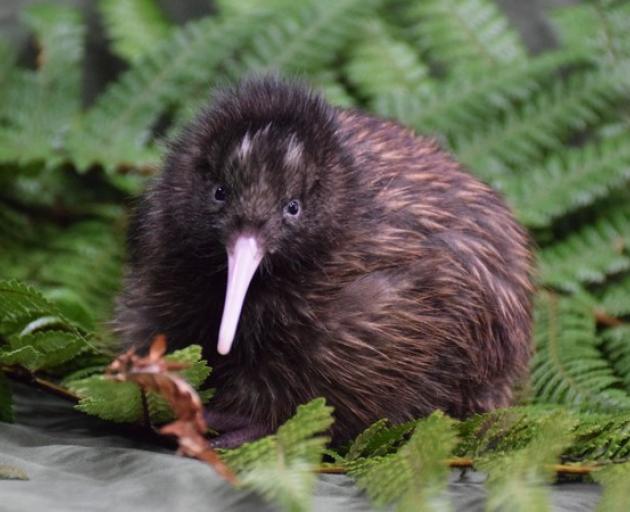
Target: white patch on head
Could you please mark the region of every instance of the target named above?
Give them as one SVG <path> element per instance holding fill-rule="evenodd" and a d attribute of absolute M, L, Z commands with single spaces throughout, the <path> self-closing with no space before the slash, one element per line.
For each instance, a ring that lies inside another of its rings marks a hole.
<path fill-rule="evenodd" d="M 288 144 L 287 150 L 284 158 L 285 164 L 289 167 L 297 167 L 301 162 L 302 157 L 303 153 L 303 147 L 302 143 L 298 140 L 295 134 L 292 134 L 289 139 Z"/>
<path fill-rule="evenodd" d="M 235 153 L 235 157 L 244 163 L 250 158 L 254 145 L 257 143 L 258 139 L 262 136 L 268 135 L 271 127 L 271 123 L 268 123 L 263 129 L 259 130 L 252 134 L 248 130 L 240 143 L 236 148 Z"/>
<path fill-rule="evenodd" d="M 251 152 L 252 148 L 252 138 L 249 132 L 246 133 L 237 149 L 237 156 L 239 160 L 243 162 L 247 160 Z"/>

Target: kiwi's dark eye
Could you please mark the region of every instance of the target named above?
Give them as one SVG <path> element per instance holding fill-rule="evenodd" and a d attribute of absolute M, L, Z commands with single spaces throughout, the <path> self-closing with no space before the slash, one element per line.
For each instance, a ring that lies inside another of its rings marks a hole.
<path fill-rule="evenodd" d="M 218 202 L 223 202 L 226 200 L 227 194 L 225 187 L 221 185 L 220 185 L 215 188 L 214 193 L 214 199 Z"/>
<path fill-rule="evenodd" d="M 300 204 L 298 200 L 294 199 L 290 201 L 289 201 L 285 207 L 285 215 L 291 216 L 292 217 L 296 217 L 300 212 Z"/>

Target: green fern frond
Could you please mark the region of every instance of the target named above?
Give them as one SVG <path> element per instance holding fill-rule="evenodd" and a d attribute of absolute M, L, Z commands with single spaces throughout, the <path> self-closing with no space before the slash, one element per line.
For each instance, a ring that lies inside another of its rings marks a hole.
<path fill-rule="evenodd" d="M 389 421 L 385 419 L 381 419 L 370 426 L 357 436 L 350 446 L 345 456 L 346 462 L 362 458 L 380 456 L 386 455 L 400 446 L 403 441 L 414 431 L 416 425 L 416 421 L 405 422 L 401 424 L 391 425 Z"/>
<path fill-rule="evenodd" d="M 567 47 L 582 48 L 592 54 L 597 56 L 599 61 L 611 65 L 618 64 L 621 60 L 630 58 L 630 35 L 627 30 L 630 25 L 630 5 L 621 1 L 616 5 L 612 2 L 607 2 L 599 0 L 593 0 L 576 5 L 565 6 L 552 11 L 551 16 L 552 21 L 558 30 L 563 45 Z"/>
<path fill-rule="evenodd" d="M 322 458 L 327 439 L 320 434 L 328 429 L 333 424 L 332 408 L 326 405 L 324 399 L 319 398 L 298 407 L 295 415 L 279 428 L 275 434 L 232 450 L 224 451 L 223 456 L 230 467 L 236 471 L 243 485 L 256 491 L 272 503 L 278 503 L 285 511 L 299 511 L 308 510 L 316 477 L 313 471 Z"/>
<path fill-rule="evenodd" d="M 6 89 L 10 81 L 11 76 L 14 71 L 14 67 L 16 58 L 16 52 L 14 48 L 4 40 L 0 39 L 0 120 L 3 120 L 7 108 L 6 101 Z"/>
<path fill-rule="evenodd" d="M 142 421 L 144 414 L 140 389 L 134 382 L 120 382 L 105 378 L 103 375 L 96 375 L 76 380 L 66 380 L 64 384 L 80 398 L 79 403 L 75 408 L 88 414 L 97 416 L 103 419 L 120 423 L 130 423 Z M 201 357 L 201 348 L 197 345 L 190 345 L 184 349 L 176 351 L 166 356 L 167 361 L 172 361 L 186 363 L 189 367 L 181 371 L 181 375 L 197 390 L 210 373 L 210 369 Z M 167 403 L 153 392 L 148 392 L 147 397 L 151 422 L 163 423 L 172 419 L 173 415 Z"/>
<path fill-rule="evenodd" d="M 418 21 L 413 30 L 418 46 L 426 51 L 431 59 L 451 71 L 461 74 L 475 69 L 492 67 L 499 64 L 513 63 L 524 60 L 526 52 L 523 44 L 515 30 L 511 28 L 506 17 L 499 10 L 496 4 L 490 0 L 425 0 L 421 2 L 414 2 L 409 11 L 411 18 Z"/>
<path fill-rule="evenodd" d="M 133 423 L 139 421 L 142 417 L 142 399 L 140 389 L 133 382 L 116 382 L 99 375 L 66 383 L 67 387 L 81 399 L 75 409 L 90 415 L 94 415 L 106 420 L 121 423 Z"/>
<path fill-rule="evenodd" d="M 124 195 L 118 188 L 118 184 L 114 185 L 104 175 L 93 173 L 88 176 L 80 175 L 67 166 L 59 167 L 34 167 L 16 168 L 9 182 L 4 185 L 0 193 L 0 199 L 31 213 L 48 211 L 52 213 L 51 217 L 68 219 L 94 217 L 115 221 L 121 217 L 124 210 L 120 202 Z M 48 224 L 46 219 L 38 219 L 37 226 Z"/>
<path fill-rule="evenodd" d="M 0 348 L 0 364 L 11 366 L 17 365 L 34 371 L 46 368 L 51 368 L 67 362 L 73 359 L 88 348 L 86 339 L 75 332 L 51 329 L 22 333 L 7 337 L 8 345 Z M 24 329 L 31 327 L 32 323 Z"/>
<path fill-rule="evenodd" d="M 66 362 L 92 347 L 86 335 L 74 323 L 64 316 L 61 310 L 36 290 L 16 281 L 0 281 L 0 335 L 4 341 L 0 348 L 0 363 L 7 365 L 18 365 L 33 371 L 44 368 L 50 368 Z"/>
<path fill-rule="evenodd" d="M 456 152 L 460 159 L 471 167 L 479 176 L 500 185 L 495 179 L 502 174 L 509 174 L 511 169 L 525 169 L 545 155 L 549 150 L 557 150 L 565 145 L 568 135 L 578 132 L 595 125 L 618 108 L 618 101 L 627 96 L 630 85 L 619 80 L 622 69 L 617 72 L 607 71 L 595 71 L 574 75 L 564 82 L 558 81 L 550 89 L 538 95 L 534 100 L 527 103 L 517 112 L 508 112 L 506 119 L 492 125 L 486 130 L 460 136 L 455 142 Z"/>
<path fill-rule="evenodd" d="M 630 324 L 625 324 L 604 331 L 601 336 L 601 349 L 606 355 L 616 373 L 623 382 L 626 390 L 630 393 Z"/>
<path fill-rule="evenodd" d="M 586 407 L 611 410 L 630 409 L 630 396 L 620 388 L 620 381 L 615 375 L 612 367 L 597 347 L 598 343 L 595 332 L 595 318 L 590 304 L 575 298 L 563 298 L 548 292 L 541 292 L 538 297 L 535 312 L 535 332 L 536 352 L 531 363 L 531 380 L 537 402 L 564 404 L 577 407 Z"/>
<path fill-rule="evenodd" d="M 160 45 L 164 39 L 168 37 L 171 27 L 169 23 L 153 0 L 100 0 L 99 7 L 105 28 L 112 43 L 111 47 L 116 54 L 128 61 L 135 62 L 154 47 Z"/>
<path fill-rule="evenodd" d="M 121 281 L 123 253 L 123 225 L 115 218 L 109 222 L 101 220 L 89 220 L 78 222 L 62 228 L 51 223 L 40 222 L 34 223 L 30 218 L 0 203 L 0 241 L 4 248 L 0 254 L 1 274 L 3 278 L 21 279 L 37 286 L 39 291 L 67 318 L 86 332 L 96 332 L 103 343 L 109 334 L 102 324 L 111 317 L 114 296 L 117 292 Z"/>
<path fill-rule="evenodd" d="M 595 481 L 602 485 L 603 489 L 603 493 L 597 508 L 597 512 L 625 512 L 630 509 L 630 495 L 628 492 L 628 483 L 630 480 L 630 463 L 627 462 L 623 464 L 609 466 L 599 471 L 595 472 L 594 477 Z"/>
<path fill-rule="evenodd" d="M 630 413 L 596 413 L 572 410 L 568 411 L 555 405 L 543 404 L 534 404 L 525 406 L 500 409 L 472 417 L 462 422 L 459 427 L 460 443 L 455 451 L 456 455 L 471 458 L 475 460 L 483 460 L 491 457 L 497 453 L 505 453 L 526 448 L 541 431 L 541 427 L 548 423 L 549 419 L 560 414 L 569 414 L 574 421 L 574 428 L 570 430 L 572 441 L 563 451 L 562 460 L 568 462 L 580 461 L 584 462 L 603 463 L 620 462 L 626 460 L 630 455 Z"/>
<path fill-rule="evenodd" d="M 456 443 L 455 421 L 445 416 L 440 412 L 436 412 L 427 418 L 418 422 L 414 432 L 409 441 L 394 454 L 359 459 L 348 462 L 349 475 L 357 480 L 357 484 L 366 491 L 373 502 L 378 506 L 397 502 L 397 511 L 427 511 L 446 506 L 440 495 L 446 485 L 449 471 L 445 461 L 451 453 Z"/>
<path fill-rule="evenodd" d="M 616 463 L 626 461 L 630 455 L 630 415 L 626 413 L 608 414 L 586 413 L 579 413 L 579 421 L 574 431 L 574 440 L 572 444 L 565 452 L 563 457 L 569 461 L 591 461 L 601 463 Z"/>
<path fill-rule="evenodd" d="M 25 284 L 17 281 L 8 281 L 2 280 L 0 284 L 0 335 L 5 337 L 28 333 L 45 326 L 61 327 L 70 332 L 75 331 L 75 327 L 61 312 L 55 305 L 44 297 L 40 292 Z"/>
<path fill-rule="evenodd" d="M 181 29 L 174 30 L 162 44 L 150 50 L 128 71 L 99 97 L 95 105 L 73 129 L 69 135 L 67 147 L 71 159 L 79 169 L 84 170 L 93 165 L 101 165 L 110 172 L 119 167 L 155 167 L 159 161 L 160 151 L 154 144 L 152 130 L 160 116 L 200 92 L 204 97 L 209 91 L 209 85 L 214 79 L 217 66 L 236 50 L 251 32 L 256 30 L 258 18 L 252 17 L 224 20 L 211 17 L 190 23 Z"/>
<path fill-rule="evenodd" d="M 627 141 L 628 137 L 627 133 L 616 138 L 593 143 L 553 155 L 544 165 L 519 174 L 512 180 L 506 182 L 503 191 L 515 210 L 519 219 L 528 226 L 540 228 L 549 226 L 554 220 L 575 210 L 587 206 L 604 197 L 612 190 L 618 189 L 630 180 L 630 145 Z"/>
<path fill-rule="evenodd" d="M 271 11 L 278 13 L 286 12 L 295 6 L 294 0 L 240 0 L 236 1 L 232 0 L 214 0 L 220 16 L 227 17 L 233 17 L 246 16 L 256 12 Z"/>
<path fill-rule="evenodd" d="M 111 317 L 114 298 L 120 287 L 122 275 L 123 247 L 122 229 L 108 226 L 99 221 L 84 221 L 59 234 L 46 248 L 51 253 L 46 264 L 37 275 L 37 283 L 45 289 L 44 295 L 65 309 L 66 315 L 70 316 L 78 322 L 82 320 L 83 326 L 86 330 L 100 330 L 98 325 Z"/>
<path fill-rule="evenodd" d="M 76 96 L 80 95 L 80 75 L 77 66 L 83 57 L 84 37 L 85 28 L 79 13 L 76 9 L 49 4 L 38 4 L 24 10 L 24 22 L 35 34 L 39 47 L 39 52 L 37 58 L 37 63 L 40 80 L 45 84 L 58 81 L 60 86 L 69 88 L 67 94 Z"/>
<path fill-rule="evenodd" d="M 602 309 L 607 313 L 614 316 L 625 316 L 630 315 L 630 273 L 618 281 L 608 285 L 604 291 L 600 304 Z"/>
<path fill-rule="evenodd" d="M 24 243 L 28 240 L 32 239 L 34 228 L 31 220 L 29 216 L 7 205 L 0 203 L 0 243 L 4 249 L 0 255 L 0 262 L 3 263 L 0 267 L 1 277 L 7 278 L 8 257 L 18 249 L 22 248 Z"/>
<path fill-rule="evenodd" d="M 222 62 L 223 70 L 231 80 L 236 80 L 247 74 L 279 71 L 301 75 L 305 74 L 315 77 L 314 82 L 321 73 L 326 74 L 326 66 L 337 58 L 337 54 L 347 42 L 380 0 L 370 0 L 364 3 L 357 0 L 310 0 L 298 3 L 286 3 L 280 0 L 271 2 L 268 9 L 246 9 L 245 12 L 253 12 L 251 16 L 258 20 L 257 24 L 266 27 L 261 31 L 253 26 L 249 33 L 254 35 L 245 39 L 237 55 L 229 56 Z M 193 95 L 191 100 L 186 101 L 171 133 L 177 133 L 181 128 L 207 100 L 206 95 Z M 227 19 L 239 24 L 243 23 L 243 13 L 239 16 L 228 16 Z M 339 85 L 327 92 L 339 93 Z M 342 94 L 341 101 L 348 99 Z"/>
<path fill-rule="evenodd" d="M 353 460 L 361 457 L 374 438 L 389 428 L 389 421 L 386 419 L 380 419 L 368 427 L 356 437 L 350 446 L 346 454 L 346 460 Z"/>
<path fill-rule="evenodd" d="M 581 284 L 602 283 L 609 275 L 630 269 L 630 255 L 628 251 L 630 244 L 630 203 L 613 203 L 592 222 L 572 232 L 568 237 L 545 248 L 539 253 L 539 272 L 542 283 L 569 291 L 579 290 Z"/>
<path fill-rule="evenodd" d="M 64 137 L 80 107 L 81 77 L 80 63 L 83 57 L 84 45 L 83 39 L 85 28 L 77 10 L 67 7 L 50 4 L 40 4 L 25 10 L 24 21 L 35 34 L 40 48 L 37 60 L 38 72 L 23 71 L 14 75 L 10 85 L 9 100 L 0 116 L 6 123 L 0 130 L 0 161 L 14 161 L 22 163 L 48 159 L 49 165 L 61 160 L 60 152 Z"/>
<path fill-rule="evenodd" d="M 457 456 L 470 457 L 476 460 L 485 458 L 496 452 L 501 453 L 526 448 L 539 433 L 541 426 L 547 423 L 550 415 L 558 413 L 558 408 L 545 405 L 535 404 L 525 406 L 504 408 L 472 416 L 459 424 L 459 434 L 461 441 L 454 452 Z"/>
<path fill-rule="evenodd" d="M 349 92 L 338 76 L 335 73 L 324 71 L 309 76 L 309 81 L 316 89 L 321 91 L 328 102 L 339 107 L 348 108 L 356 106 L 356 100 Z"/>
<path fill-rule="evenodd" d="M 482 460 L 476 462 L 476 467 L 488 474 L 487 486 L 488 494 L 486 509 L 492 512 L 506 510 L 518 512 L 546 512 L 550 510 L 550 488 L 545 485 L 552 481 L 554 473 L 550 465 L 556 463 L 561 453 L 571 443 L 571 432 L 575 421 L 562 413 L 556 413 L 547 416 L 539 425 L 538 431 L 524 448 L 503 452 L 498 452 Z"/>
<path fill-rule="evenodd" d="M 429 69 L 420 59 L 418 53 L 404 41 L 395 39 L 391 34 L 389 28 L 379 18 L 369 20 L 362 32 L 362 38 L 357 42 L 353 44 L 349 54 L 349 61 L 346 65 L 345 70 L 349 81 L 364 98 L 369 100 L 394 91 L 408 93 L 422 94 L 429 94 L 436 85 L 429 75 Z"/>
<path fill-rule="evenodd" d="M 234 78 L 240 77 L 244 73 L 274 71 L 312 73 L 320 70 L 335 60 L 338 52 L 350 39 L 360 26 L 363 20 L 373 11 L 379 0 L 310 0 L 299 3 L 299 8 L 292 9 L 270 22 L 263 31 L 257 30 L 239 60 L 226 62 L 226 67 L 230 76 Z"/>
<path fill-rule="evenodd" d="M 547 53 L 535 58 L 505 66 L 498 67 L 490 73 L 468 74 L 449 81 L 440 82 L 433 95 L 425 95 L 396 91 L 380 95 L 374 103 L 375 111 L 384 116 L 397 119 L 422 133 L 437 132 L 451 137 L 475 131 L 501 114 L 513 111 L 518 103 L 527 100 L 551 82 L 559 69 L 579 64 L 582 60 L 582 55 L 564 51 Z"/>

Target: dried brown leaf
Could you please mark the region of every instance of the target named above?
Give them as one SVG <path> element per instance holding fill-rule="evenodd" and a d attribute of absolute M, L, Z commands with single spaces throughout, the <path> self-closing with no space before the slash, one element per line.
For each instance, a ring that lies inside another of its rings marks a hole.
<path fill-rule="evenodd" d="M 175 436 L 178 441 L 179 449 L 178 453 L 201 460 L 211 465 L 218 474 L 233 484 L 237 483 L 235 475 L 212 448 L 205 437 L 208 427 L 205 420 L 202 402 L 194 388 L 175 372 L 184 369 L 187 365 L 164 359 L 167 344 L 165 336 L 159 335 L 154 340 L 147 356 L 138 356 L 133 349 L 122 354 L 111 363 L 106 372 L 110 378 L 121 381 L 131 381 L 137 383 L 143 390 L 156 392 L 165 398 L 171 407 L 177 419 L 161 428 L 159 433 Z"/>

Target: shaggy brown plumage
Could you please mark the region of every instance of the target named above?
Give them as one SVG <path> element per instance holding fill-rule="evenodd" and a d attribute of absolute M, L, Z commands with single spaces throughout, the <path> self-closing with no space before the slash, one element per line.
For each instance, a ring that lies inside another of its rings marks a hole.
<path fill-rule="evenodd" d="M 441 409 L 457 418 L 510 404 L 512 384 L 525 372 L 530 354 L 531 304 L 531 258 L 526 235 L 498 195 L 469 174 L 435 143 L 393 122 L 333 107 L 302 85 L 264 77 L 221 92 L 212 105 L 189 126 L 170 150 L 163 172 L 145 194 L 130 228 L 130 266 L 115 322 L 125 344 L 146 345 L 157 332 L 167 334 L 171 347 L 200 342 L 213 369 L 210 383 L 218 389 L 210 407 L 209 421 L 224 432 L 216 444 L 231 446 L 270 432 L 293 413 L 297 405 L 322 395 L 335 407 L 336 420 L 332 433 L 336 443 L 348 439 L 382 416 L 399 423 Z M 217 341 L 226 290 L 226 251 L 233 251 L 237 238 L 247 235 L 261 248 L 262 259 L 247 291 L 233 346 L 227 356 L 217 354 Z"/>

